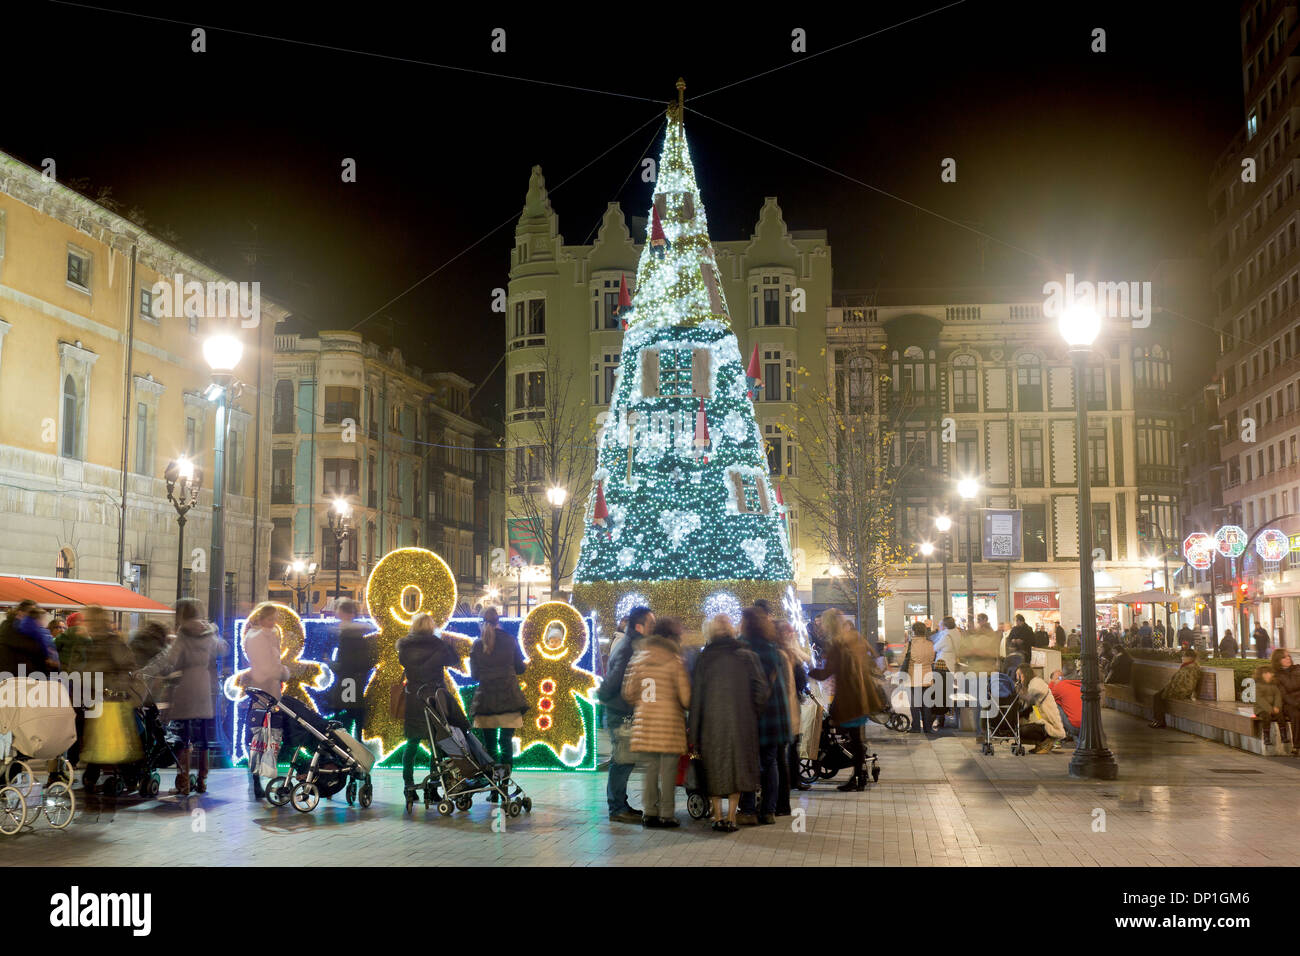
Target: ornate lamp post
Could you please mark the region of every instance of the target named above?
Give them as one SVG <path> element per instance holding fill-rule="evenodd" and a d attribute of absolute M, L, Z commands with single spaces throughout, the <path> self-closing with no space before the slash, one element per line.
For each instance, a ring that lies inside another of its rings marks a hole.
<path fill-rule="evenodd" d="M 551 568 L 551 600 L 560 600 L 560 593 L 559 584 L 561 572 L 561 550 L 559 544 L 561 511 L 567 499 L 567 490 L 558 484 L 549 488 L 545 494 L 552 507 Z"/>
<path fill-rule="evenodd" d="M 185 456 L 168 462 L 164 475 L 166 483 L 167 498 L 173 505 L 177 513 L 178 531 L 178 552 L 176 586 L 176 600 L 180 601 L 183 596 L 184 534 L 187 513 L 197 502 L 202 480 L 201 471 Z"/>
<path fill-rule="evenodd" d="M 220 633 L 224 634 L 225 617 L 224 594 L 224 503 L 226 467 L 225 452 L 231 396 L 241 387 L 234 377 L 234 370 L 242 357 L 243 345 L 237 337 L 229 333 L 219 333 L 208 337 L 203 344 L 203 355 L 212 371 L 212 383 L 205 394 L 208 399 L 216 404 L 215 443 L 213 463 L 214 479 L 212 530 L 209 561 L 209 583 L 208 614 Z"/>
<path fill-rule="evenodd" d="M 962 500 L 962 512 L 967 554 L 966 561 L 966 578 L 967 600 L 966 630 L 973 630 L 975 625 L 973 574 L 973 536 L 970 529 L 970 516 L 971 506 L 980 489 L 979 483 L 976 479 L 967 477 L 958 482 L 958 492 Z"/>
<path fill-rule="evenodd" d="M 1113 754 L 1106 748 L 1101 719 L 1099 667 L 1096 634 L 1096 616 L 1092 554 L 1090 487 L 1087 466 L 1087 415 L 1084 378 L 1088 354 L 1101 329 L 1101 318 L 1095 311 L 1076 304 L 1064 309 L 1059 320 L 1059 331 L 1069 347 L 1074 371 L 1074 394 L 1076 413 L 1076 473 L 1077 477 L 1081 615 L 1082 721 L 1078 744 L 1069 767 L 1070 776 L 1097 779 L 1115 779 L 1119 773 Z"/>
<path fill-rule="evenodd" d="M 334 537 L 336 545 L 336 568 L 334 598 L 336 605 L 341 596 L 341 571 L 343 542 L 352 530 L 349 524 L 349 520 L 351 513 L 351 507 L 345 498 L 340 496 L 335 499 L 328 515 L 329 527 Z"/>
<path fill-rule="evenodd" d="M 950 597 L 947 573 L 947 565 L 948 545 L 951 540 L 948 536 L 952 526 L 952 519 L 947 515 L 940 515 L 935 518 L 935 526 L 937 531 L 944 536 L 944 545 L 941 553 L 942 583 L 943 596 L 941 603 L 942 615 L 946 618 L 949 614 L 949 607 Z"/>
<path fill-rule="evenodd" d="M 295 591 L 295 609 L 299 615 L 305 614 L 303 594 L 314 582 L 318 569 L 317 562 L 307 562 L 301 559 L 296 559 L 285 567 L 283 583 Z"/>
<path fill-rule="evenodd" d="M 926 617 L 933 623 L 931 603 L 931 589 L 930 560 L 934 550 L 934 545 L 928 541 L 920 544 L 919 549 L 925 560 L 926 586 Z"/>

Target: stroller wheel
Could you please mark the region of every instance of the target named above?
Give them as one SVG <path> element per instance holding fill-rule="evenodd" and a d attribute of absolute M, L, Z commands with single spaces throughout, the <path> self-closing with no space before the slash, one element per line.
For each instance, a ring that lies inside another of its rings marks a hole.
<path fill-rule="evenodd" d="M 58 782 L 45 788 L 43 794 L 43 811 L 51 829 L 64 829 L 70 824 L 75 810 L 75 798 L 67 784 L 62 782 Z"/>
<path fill-rule="evenodd" d="M 30 766 L 22 760 L 14 760 L 7 771 L 7 778 L 5 785 L 14 787 L 25 797 L 30 795 L 34 784 L 34 778 Z"/>
<path fill-rule="evenodd" d="M 349 806 L 353 805 L 356 801 L 358 793 L 358 786 L 356 780 L 349 780 L 345 789 L 345 794 L 346 800 Z"/>
<path fill-rule="evenodd" d="M 438 812 L 444 816 L 451 816 L 454 810 L 454 806 L 451 800 L 445 798 L 438 802 L 437 807 Z"/>
<path fill-rule="evenodd" d="M 461 811 L 469 811 L 472 806 L 472 798 L 469 796 L 461 796 L 456 799 L 455 803 L 457 808 Z"/>
<path fill-rule="evenodd" d="M 708 813 L 708 802 L 702 793 L 694 792 L 690 792 L 687 796 L 687 810 L 690 817 L 694 820 L 703 819 Z"/>
<path fill-rule="evenodd" d="M 0 789 L 0 833 L 7 835 L 13 835 L 19 832 L 25 823 L 27 810 L 25 797 L 18 788 L 8 785 Z"/>
<path fill-rule="evenodd" d="M 818 779 L 818 775 L 815 768 L 815 762 L 810 758 L 801 758 L 799 761 L 798 774 L 799 780 L 806 785 L 810 785 Z"/>
<path fill-rule="evenodd" d="M 889 717 L 886 723 L 887 728 L 896 732 L 907 732 L 910 728 L 911 721 L 909 717 L 903 714 L 893 713 Z"/>
<path fill-rule="evenodd" d="M 1023 745 L 1019 745 L 1015 748 L 1014 752 L 1016 756 L 1023 756 L 1026 754 L 1026 750 Z"/>
<path fill-rule="evenodd" d="M 277 776 L 267 783 L 264 790 L 264 798 L 271 807 L 281 807 L 289 802 L 292 789 L 285 777 Z"/>
<path fill-rule="evenodd" d="M 987 742 L 981 745 L 981 750 L 984 755 L 992 755 L 993 751 L 992 745 Z"/>
<path fill-rule="evenodd" d="M 320 796 L 318 788 L 314 783 L 303 782 L 296 785 L 290 795 L 290 800 L 295 810 L 305 813 L 313 811 L 319 803 Z"/>
<path fill-rule="evenodd" d="M 828 780 L 834 778 L 839 770 L 829 768 L 814 761 L 814 765 L 817 775 L 820 779 Z"/>
<path fill-rule="evenodd" d="M 155 797 L 159 793 L 160 787 L 160 779 L 158 774 L 151 773 L 142 777 L 139 786 L 139 794 L 146 799 Z"/>
<path fill-rule="evenodd" d="M 373 793 L 373 785 L 368 779 L 360 788 L 359 793 L 359 802 L 362 809 L 367 808 L 371 805 Z"/>
<path fill-rule="evenodd" d="M 523 797 L 521 803 L 522 801 L 523 808 L 526 813 L 530 813 L 533 806 L 533 802 L 530 797 Z"/>
<path fill-rule="evenodd" d="M 510 800 L 508 807 L 508 812 L 510 817 L 519 817 L 523 811 L 522 801 L 518 799 Z"/>

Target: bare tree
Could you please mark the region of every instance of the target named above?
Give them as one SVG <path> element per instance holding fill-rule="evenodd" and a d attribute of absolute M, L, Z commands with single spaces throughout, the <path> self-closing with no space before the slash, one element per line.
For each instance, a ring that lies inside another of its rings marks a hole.
<path fill-rule="evenodd" d="M 545 351 L 542 368 L 526 373 L 527 404 L 531 406 L 533 416 L 517 434 L 523 453 L 514 462 L 522 473 L 513 476 L 515 493 L 510 516 L 523 520 L 536 534 L 543 556 L 551 569 L 551 591 L 553 599 L 558 599 L 560 578 L 578 549 L 584 530 L 584 513 L 596 460 L 596 433 L 585 391 L 572 368 L 552 346 Z M 563 504 L 556 508 L 551 499 L 552 489 L 563 489 Z"/>

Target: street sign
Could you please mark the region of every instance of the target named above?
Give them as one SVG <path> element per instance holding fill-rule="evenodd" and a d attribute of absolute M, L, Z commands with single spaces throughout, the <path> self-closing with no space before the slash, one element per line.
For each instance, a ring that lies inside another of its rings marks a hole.
<path fill-rule="evenodd" d="M 981 509 L 983 534 L 982 535 L 982 560 L 1021 561 L 1022 545 L 1021 537 L 1022 515 L 1020 509 Z"/>

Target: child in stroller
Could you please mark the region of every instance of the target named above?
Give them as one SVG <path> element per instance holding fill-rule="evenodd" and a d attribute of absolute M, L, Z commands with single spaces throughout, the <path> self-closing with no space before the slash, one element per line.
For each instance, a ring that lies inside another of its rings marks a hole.
<path fill-rule="evenodd" d="M 991 711 L 981 711 L 981 724 L 985 739 L 981 748 L 984 755 L 993 755 L 995 742 L 1010 742 L 1013 755 L 1024 756 L 1025 750 L 1020 740 L 1019 715 L 1021 704 L 1011 677 L 1004 672 L 994 672 L 988 675 L 991 684 L 988 699 L 991 703 Z"/>
<path fill-rule="evenodd" d="M 466 812 L 471 808 L 473 795 L 477 793 L 492 793 L 512 818 L 531 811 L 532 800 L 513 779 L 508 765 L 494 764 L 483 745 L 470 731 L 468 722 L 444 685 L 421 686 L 414 696 L 423 706 L 429 740 L 433 742 L 430 772 L 421 784 L 425 806 L 432 805 L 439 787 L 443 795 L 437 802 L 437 810 L 444 816 L 450 816 L 456 808 Z M 417 797 L 414 790 L 406 795 L 406 811 L 411 811 Z"/>
<path fill-rule="evenodd" d="M 816 737 L 816 743 L 808 747 L 800 758 L 798 775 L 801 782 L 811 785 L 815 780 L 832 780 L 842 769 L 853 766 L 853 759 L 847 734 L 834 723 L 829 713 L 829 708 L 819 687 L 810 683 L 810 697 L 817 710 L 821 730 Z M 880 774 L 877 754 L 869 751 L 866 755 L 872 782 L 878 781 Z M 880 715 L 872 715 L 872 720 L 894 729 L 898 729 L 887 719 L 880 719 Z M 816 722 L 804 721 L 805 725 L 811 727 Z M 910 724 L 910 717 L 903 716 L 907 723 L 904 728 Z M 888 717 L 901 716 L 891 713 Z"/>
<path fill-rule="evenodd" d="M 282 697 L 277 701 L 270 693 L 251 687 L 248 691 L 254 709 L 267 713 L 282 712 L 286 719 L 286 737 L 294 749 L 289 774 L 270 779 L 265 789 L 265 800 L 275 808 L 291 802 L 295 810 L 305 813 L 314 811 L 321 797 L 331 797 L 343 789 L 349 806 L 358 800 L 362 808 L 369 807 L 374 796 L 370 772 L 375 759 L 373 753 L 344 729 L 339 722 L 326 719 L 314 711 L 310 705 L 291 697 Z"/>

